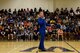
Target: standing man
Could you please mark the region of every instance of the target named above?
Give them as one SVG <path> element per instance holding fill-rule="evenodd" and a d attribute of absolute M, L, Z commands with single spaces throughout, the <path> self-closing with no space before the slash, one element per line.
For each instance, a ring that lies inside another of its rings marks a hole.
<path fill-rule="evenodd" d="M 46 22 L 44 18 L 44 13 L 45 12 L 41 11 L 39 13 L 38 23 L 40 27 L 39 30 L 40 35 L 40 39 L 39 50 L 42 51 L 46 51 L 44 47 L 44 43 L 45 35 L 46 26 L 51 26 L 48 24 L 46 24 Z"/>

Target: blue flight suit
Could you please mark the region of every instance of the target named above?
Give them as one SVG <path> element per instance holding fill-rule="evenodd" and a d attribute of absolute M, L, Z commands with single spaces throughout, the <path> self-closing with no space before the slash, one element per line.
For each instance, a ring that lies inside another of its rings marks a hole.
<path fill-rule="evenodd" d="M 38 18 L 38 25 L 40 26 L 39 30 L 40 36 L 40 40 L 39 49 L 44 50 L 45 50 L 44 46 L 44 42 L 45 36 L 46 25 L 49 26 L 50 26 L 50 25 L 46 23 L 45 19 L 41 18 Z"/>

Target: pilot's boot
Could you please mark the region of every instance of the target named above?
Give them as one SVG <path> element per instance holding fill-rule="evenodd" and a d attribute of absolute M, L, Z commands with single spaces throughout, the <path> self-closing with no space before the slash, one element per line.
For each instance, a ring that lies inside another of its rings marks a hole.
<path fill-rule="evenodd" d="M 42 50 L 43 49 L 38 49 L 39 52 L 44 51 L 46 51 L 46 49 Z"/>

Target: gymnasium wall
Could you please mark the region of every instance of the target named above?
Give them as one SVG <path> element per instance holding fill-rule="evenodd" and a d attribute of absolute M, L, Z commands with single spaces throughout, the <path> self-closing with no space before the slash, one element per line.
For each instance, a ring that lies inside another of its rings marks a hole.
<path fill-rule="evenodd" d="M 67 7 L 69 10 L 71 7 L 75 9 L 79 6 L 80 8 L 80 0 L 0 0 L 0 9 L 7 9 L 11 8 L 12 10 L 16 8 L 16 9 L 25 8 L 35 8 L 36 7 L 37 8 L 42 7 L 42 9 L 46 9 L 44 10 L 49 9 L 49 11 L 53 12 L 56 8 L 57 8 L 61 9 L 62 7 L 65 8 Z"/>
<path fill-rule="evenodd" d="M 80 7 L 80 0 L 55 0 L 54 4 L 55 3 L 54 9 L 55 8 L 56 9 L 57 8 L 61 9 L 62 7 L 65 8 L 67 7 L 69 9 L 72 7 L 74 10 L 78 7 Z"/>
<path fill-rule="evenodd" d="M 53 0 L 0 0 L 0 9 L 6 9 L 4 8 L 8 9 L 11 8 L 12 10 L 16 8 L 16 9 L 25 8 L 33 8 L 38 7 L 36 8 L 43 7 L 41 8 L 46 10 L 47 9 L 50 9 L 48 10 L 52 12 L 54 8 L 53 4 Z"/>

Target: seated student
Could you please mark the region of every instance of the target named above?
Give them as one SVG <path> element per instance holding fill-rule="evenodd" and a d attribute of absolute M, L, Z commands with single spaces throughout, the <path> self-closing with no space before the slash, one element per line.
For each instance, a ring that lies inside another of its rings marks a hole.
<path fill-rule="evenodd" d="M 71 19 L 74 19 L 74 15 L 75 15 L 73 8 L 71 8 L 70 11 L 69 15 Z"/>
<path fill-rule="evenodd" d="M 64 33 L 63 32 L 64 36 L 65 41 L 66 39 L 66 25 L 64 24 L 62 24 L 60 28 L 62 29 Z"/>
<path fill-rule="evenodd" d="M 77 25 L 78 23 L 79 31 L 80 29 L 80 20 L 79 18 Z"/>
<path fill-rule="evenodd" d="M 33 38 L 33 33 L 30 31 L 32 31 L 31 28 L 28 27 L 27 31 L 28 35 L 28 37 L 27 35 L 28 40 L 32 40 L 30 39 Z"/>
<path fill-rule="evenodd" d="M 63 30 L 62 29 L 58 29 L 57 33 L 58 37 L 58 40 L 60 40 L 60 36 L 61 36 L 61 40 L 63 40 Z"/>
<path fill-rule="evenodd" d="M 13 41 L 14 37 L 14 33 L 13 29 L 10 29 L 8 37 L 8 41 L 10 38 L 10 36 Z"/>
<path fill-rule="evenodd" d="M 6 25 L 4 29 L 5 33 L 5 36 L 9 36 L 10 32 L 10 27 Z M 9 38 L 8 37 L 8 39 L 9 39 Z"/>
<path fill-rule="evenodd" d="M 64 36 L 64 40 L 67 40 L 67 31 L 65 30 L 63 34 Z"/>
<path fill-rule="evenodd" d="M 33 9 L 30 9 L 30 16 L 34 16 L 34 14 Z"/>
<path fill-rule="evenodd" d="M 8 9 L 8 13 L 11 14 L 11 9 L 12 8 Z"/>
<path fill-rule="evenodd" d="M 78 6 L 75 13 L 77 19 L 78 18 L 80 17 L 80 8 Z"/>
<path fill-rule="evenodd" d="M 29 40 L 33 40 L 33 31 L 31 30 L 28 36 L 29 36 Z"/>
<path fill-rule="evenodd" d="M 28 37 L 29 33 L 26 27 L 24 31 L 25 36 L 25 40 L 28 40 Z"/>
<path fill-rule="evenodd" d="M 80 41 L 80 31 L 78 31 L 79 39 Z"/>
<path fill-rule="evenodd" d="M 56 25 L 57 28 L 60 28 L 60 24 L 58 22 Z"/>
<path fill-rule="evenodd" d="M 77 9 L 75 13 L 77 19 L 78 18 L 80 17 L 80 13 Z"/>
<path fill-rule="evenodd" d="M 5 34 L 4 27 L 1 31 L 0 29 L 0 35 L 2 38 L 3 40 L 5 36 Z"/>
<path fill-rule="evenodd" d="M 65 16 L 68 16 L 69 14 L 68 10 L 69 9 L 65 8 L 64 13 Z"/>
<path fill-rule="evenodd" d="M 70 36 L 71 32 L 70 34 L 71 30 L 69 26 L 69 24 L 67 24 L 66 29 L 66 40 L 70 40 Z"/>
<path fill-rule="evenodd" d="M 77 42 L 80 38 L 80 37 L 78 33 L 79 32 L 75 32 L 74 40 L 75 39 Z"/>
<path fill-rule="evenodd" d="M 21 38 L 21 31 L 18 29 L 17 28 L 16 37 L 16 38 L 18 42 Z"/>
<path fill-rule="evenodd" d="M 63 24 L 62 23 L 60 28 L 64 31 L 66 30 L 66 25 Z"/>
<path fill-rule="evenodd" d="M 75 31 L 76 33 L 75 26 L 73 25 L 71 26 L 70 27 L 71 31 L 70 34 L 72 34 L 68 37 L 70 37 L 70 40 L 74 40 L 75 34 L 76 34 Z"/>
<path fill-rule="evenodd" d="M 75 38 L 76 33 L 75 32 L 71 32 L 70 39 L 71 40 L 76 40 L 76 36 Z"/>
<path fill-rule="evenodd" d="M 27 26 L 27 22 L 25 20 L 24 22 L 24 28 L 28 27 Z"/>
<path fill-rule="evenodd" d="M 59 17 L 62 19 L 64 18 L 64 9 L 62 7 L 60 11 Z"/>
<path fill-rule="evenodd" d="M 10 25 L 12 27 L 14 25 L 14 21 L 11 15 L 8 17 L 8 25 Z"/>
<path fill-rule="evenodd" d="M 21 36 L 21 40 L 22 38 L 24 42 L 25 40 L 25 34 L 24 30 L 21 30 L 21 35 L 20 33 Z"/>
<path fill-rule="evenodd" d="M 19 29 L 20 30 L 24 30 L 24 26 L 20 24 Z"/>
<path fill-rule="evenodd" d="M 58 8 L 57 7 L 55 11 L 54 12 L 55 17 L 56 15 L 60 15 L 58 14 L 60 13 Z"/>
<path fill-rule="evenodd" d="M 79 11 L 80 9 L 78 6 L 76 10 L 77 11 Z"/>
<path fill-rule="evenodd" d="M 56 40 L 57 38 L 57 29 L 55 27 L 52 32 L 53 33 L 52 40 Z"/>
<path fill-rule="evenodd" d="M 37 10 L 37 8 L 34 8 L 34 13 L 36 16 Z"/>
<path fill-rule="evenodd" d="M 34 26 L 34 34 L 33 38 L 34 40 L 38 40 L 38 36 L 39 34 L 37 26 Z"/>
<path fill-rule="evenodd" d="M 52 36 L 52 27 L 50 25 L 48 28 L 48 34 L 49 32 L 48 39 L 50 40 Z"/>

